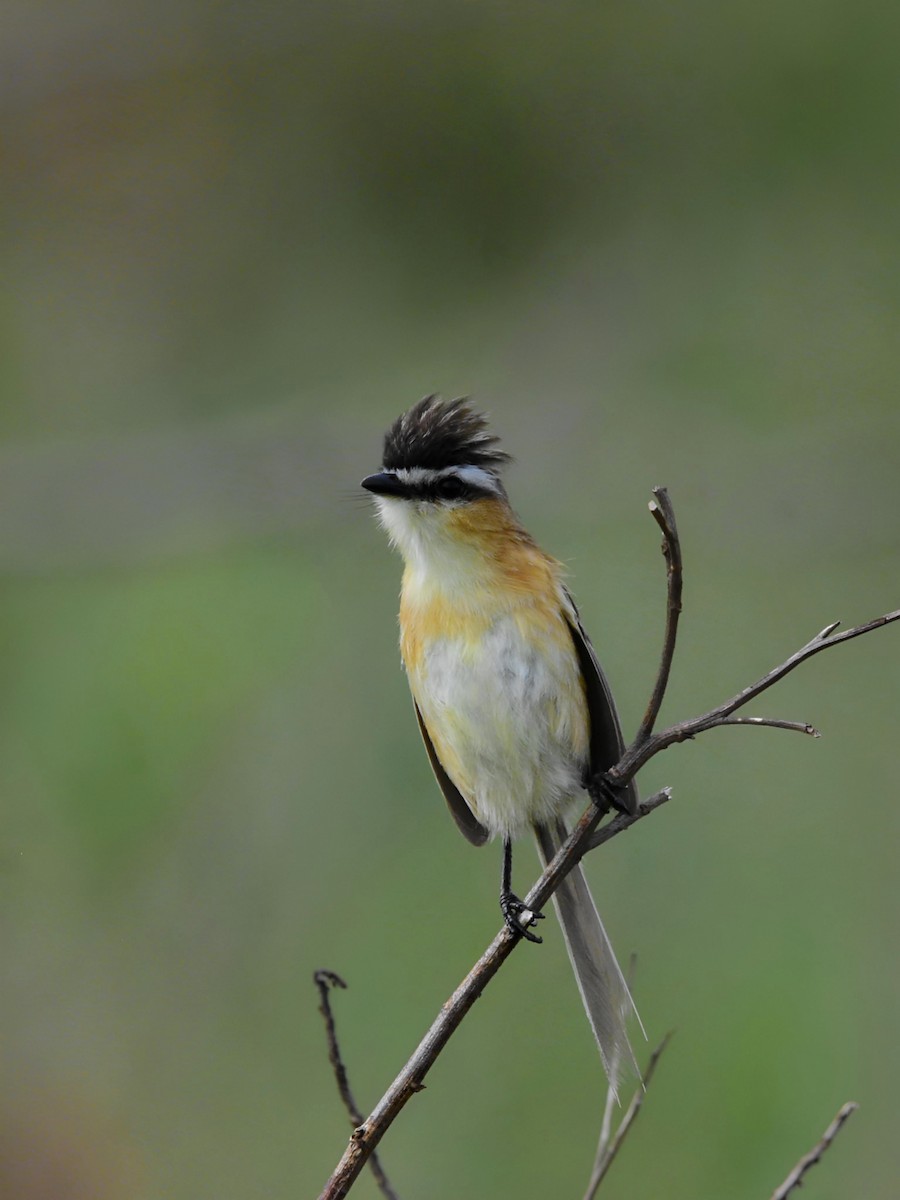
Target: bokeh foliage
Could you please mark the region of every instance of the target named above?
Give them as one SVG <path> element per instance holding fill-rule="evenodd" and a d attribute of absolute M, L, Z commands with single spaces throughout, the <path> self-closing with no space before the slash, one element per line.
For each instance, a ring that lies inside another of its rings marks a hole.
<path fill-rule="evenodd" d="M 571 569 L 582 610 L 632 728 L 653 679 L 662 620 L 662 569 L 645 503 L 653 483 L 670 486 L 685 540 L 687 608 L 667 713 L 686 716 L 732 693 L 837 616 L 856 623 L 898 605 L 900 171 L 895 18 L 880 4 L 435 4 L 8 4 L 0 76 L 5 267 L 0 278 L 0 551 L 2 627 L 0 908 L 4 925 L 0 1193 L 184 1200 L 316 1195 L 347 1135 L 326 1062 L 310 972 L 328 965 L 352 983 L 336 1004 L 358 1097 L 372 1103 L 496 927 L 497 848 L 473 852 L 448 821 L 418 742 L 394 643 L 398 565 L 354 494 L 390 418 L 427 390 L 476 394 L 518 458 L 509 486 L 527 524 Z M 848 1097 L 863 1108 L 807 1188 L 818 1197 L 895 1194 L 898 973 L 895 715 L 900 707 L 900 642 L 892 629 L 814 660 L 753 711 L 813 721 L 823 740 L 744 730 L 715 732 L 652 763 L 642 790 L 671 782 L 677 801 L 598 856 L 591 873 L 620 954 L 639 953 L 638 1000 L 651 1037 L 678 1028 L 636 1133 L 605 1188 L 608 1195 L 764 1197 Z M 542 949 L 517 952 L 382 1149 L 403 1196 L 574 1196 L 586 1181 L 602 1104 L 602 1075 L 553 928 Z M 528 849 L 516 863 L 522 884 L 535 866 Z"/>

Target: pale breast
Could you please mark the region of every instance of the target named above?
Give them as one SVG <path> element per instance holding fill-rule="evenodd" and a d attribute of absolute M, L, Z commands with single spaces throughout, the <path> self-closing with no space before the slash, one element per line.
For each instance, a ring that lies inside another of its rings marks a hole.
<path fill-rule="evenodd" d="M 569 629 L 558 607 L 550 609 L 525 604 L 490 618 L 485 613 L 430 613 L 420 610 L 405 624 L 402 646 L 412 690 L 443 766 L 480 821 L 494 834 L 515 836 L 531 823 L 554 816 L 580 786 L 588 751 L 588 722 L 584 689 Z"/>

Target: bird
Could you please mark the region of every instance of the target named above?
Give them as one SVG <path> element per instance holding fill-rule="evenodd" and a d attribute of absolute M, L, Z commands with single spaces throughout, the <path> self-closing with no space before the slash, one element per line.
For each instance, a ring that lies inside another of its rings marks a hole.
<path fill-rule="evenodd" d="M 544 914 L 530 911 L 512 890 L 512 842 L 531 830 L 545 866 L 568 835 L 564 814 L 584 789 L 601 809 L 636 813 L 639 798 L 634 782 L 615 783 L 606 773 L 621 757 L 625 744 L 611 691 L 565 581 L 564 566 L 541 549 L 513 511 L 501 474 L 511 460 L 485 416 L 465 397 L 448 400 L 431 393 L 400 415 L 385 433 L 381 469 L 363 479 L 361 486 L 374 497 L 378 518 L 404 562 L 400 602 L 400 649 L 422 738 L 433 773 L 460 832 L 477 847 L 496 837 L 503 843 L 500 904 L 505 923 L 515 937 L 541 942 L 533 927 Z M 623 1066 L 637 1070 L 626 1027 L 634 1003 L 579 863 L 562 882 L 553 899 L 579 989 L 613 1092 Z"/>

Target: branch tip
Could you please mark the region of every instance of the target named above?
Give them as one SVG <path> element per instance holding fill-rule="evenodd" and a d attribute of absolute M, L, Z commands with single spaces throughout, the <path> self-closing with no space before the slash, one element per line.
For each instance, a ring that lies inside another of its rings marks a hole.
<path fill-rule="evenodd" d="M 812 737 L 820 737 L 819 731 L 813 726 L 806 722 L 796 722 L 778 719 L 755 717 L 736 717 L 726 716 L 715 720 L 706 725 L 706 729 L 724 726 L 748 726 L 765 727 L 799 732 Z"/>
<path fill-rule="evenodd" d="M 857 1102 L 849 1101 L 842 1106 L 818 1143 L 800 1159 L 784 1181 L 772 1194 L 771 1200 L 785 1200 L 794 1189 L 802 1186 L 806 1172 L 813 1166 L 817 1164 L 835 1139 L 846 1121 L 859 1106 Z"/>
<path fill-rule="evenodd" d="M 331 987 L 335 987 L 343 989 L 347 989 L 348 985 L 338 974 L 327 969 L 319 969 L 314 972 L 313 978 L 319 989 Z"/>
<path fill-rule="evenodd" d="M 611 1086 L 608 1090 L 600 1137 L 590 1180 L 583 1200 L 595 1200 L 597 1192 L 620 1148 L 631 1126 L 639 1114 L 657 1065 L 672 1038 L 674 1031 L 670 1029 L 652 1053 L 646 1068 L 640 1076 L 638 1085 L 615 1133 L 611 1134 L 611 1115 L 615 1094 Z"/>
<path fill-rule="evenodd" d="M 399 1200 L 393 1190 L 373 1146 L 367 1150 L 366 1145 L 367 1130 L 365 1120 L 353 1096 L 339 1046 L 333 1012 L 331 1006 L 329 988 L 347 989 L 347 984 L 337 973 L 327 969 L 319 969 L 314 972 L 313 978 L 320 995 L 320 1011 L 324 1020 L 329 1057 L 339 1094 L 350 1119 L 353 1128 L 349 1143 L 367 1158 L 369 1166 L 383 1196 L 388 1200 Z"/>
<path fill-rule="evenodd" d="M 656 499 L 649 504 L 649 509 L 663 536 L 662 551 L 667 563 L 667 595 L 666 618 L 663 646 L 655 684 L 641 723 L 634 740 L 635 745 L 645 743 L 653 732 L 668 684 L 675 648 L 679 619 L 682 607 L 682 553 L 673 509 L 665 487 L 653 487 L 653 493 Z"/>

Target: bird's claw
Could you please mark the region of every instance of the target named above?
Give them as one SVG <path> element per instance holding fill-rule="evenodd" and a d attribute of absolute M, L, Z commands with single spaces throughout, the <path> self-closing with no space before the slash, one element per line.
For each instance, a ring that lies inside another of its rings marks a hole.
<path fill-rule="evenodd" d="M 629 811 L 623 803 L 620 798 L 622 794 L 628 787 L 628 783 L 621 780 L 608 772 L 599 772 L 588 780 L 586 787 L 590 798 L 597 809 L 604 815 L 614 808 L 621 812 Z"/>
<path fill-rule="evenodd" d="M 538 944 L 542 943 L 542 938 L 529 930 L 540 920 L 544 918 L 545 914 L 528 908 L 517 896 L 510 894 L 501 897 L 500 904 L 506 926 L 514 935 L 523 937 L 527 940 Z"/>

